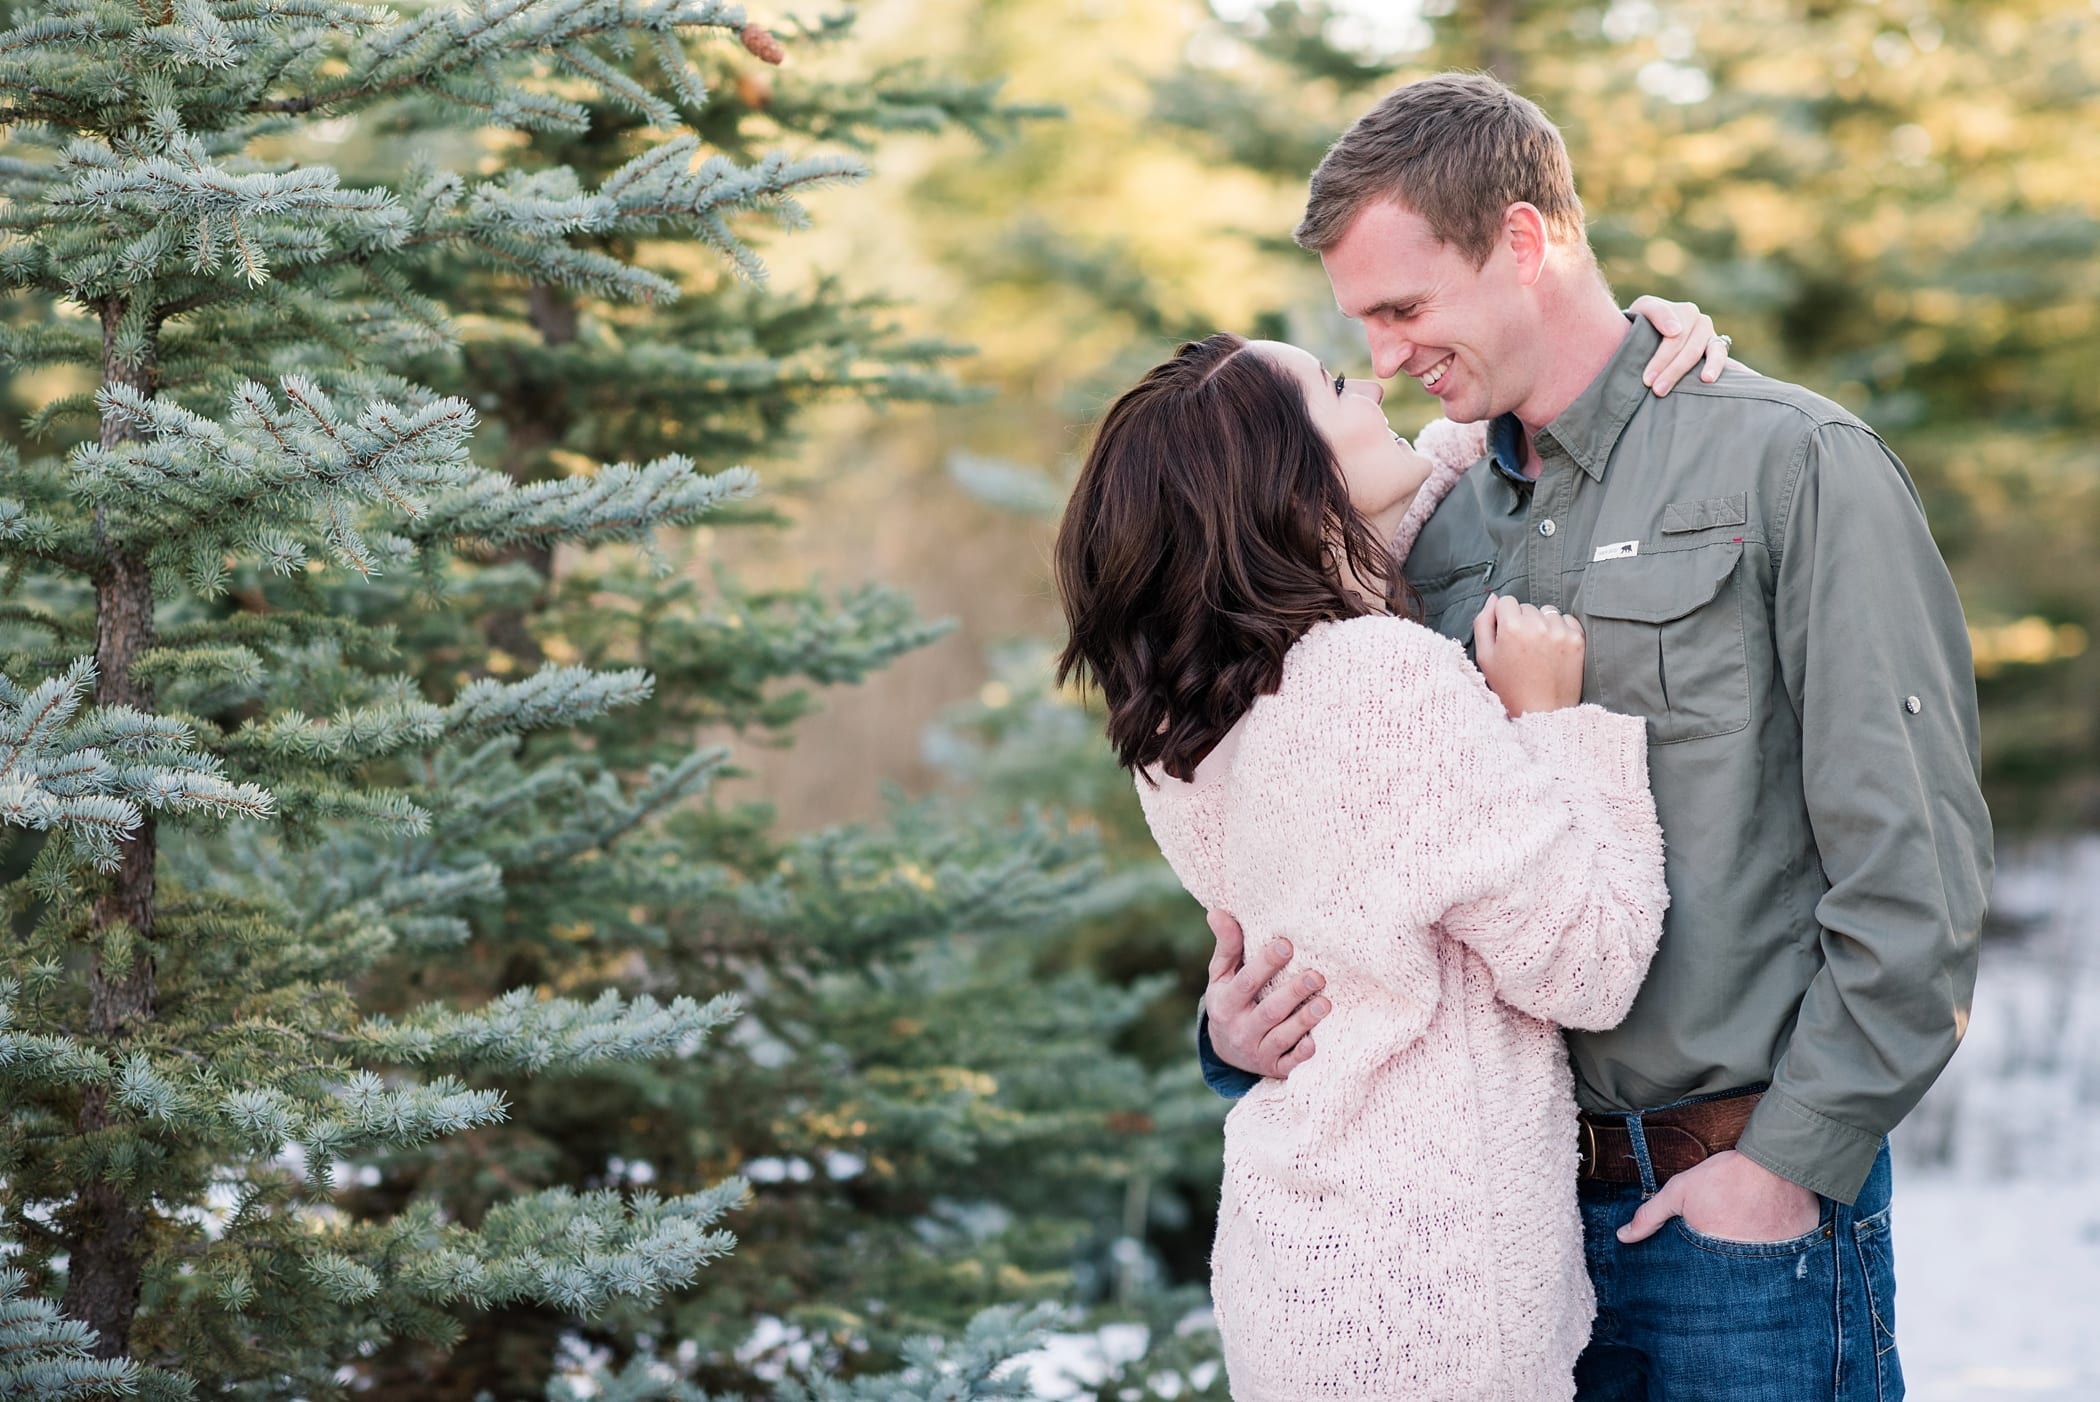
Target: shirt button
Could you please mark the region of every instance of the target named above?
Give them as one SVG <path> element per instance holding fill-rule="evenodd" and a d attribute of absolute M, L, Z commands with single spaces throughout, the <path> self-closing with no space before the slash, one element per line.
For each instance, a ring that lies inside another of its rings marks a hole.
<path fill-rule="evenodd" d="M 1907 696 L 1904 702 L 1904 708 L 1910 715 L 1918 715 L 1922 709 L 1921 699 L 1915 695 Z"/>
<path fill-rule="evenodd" d="M 1545 537 L 1554 536 L 1556 529 L 1555 523 L 1550 519 L 1540 521 L 1538 528 L 1539 534 Z"/>

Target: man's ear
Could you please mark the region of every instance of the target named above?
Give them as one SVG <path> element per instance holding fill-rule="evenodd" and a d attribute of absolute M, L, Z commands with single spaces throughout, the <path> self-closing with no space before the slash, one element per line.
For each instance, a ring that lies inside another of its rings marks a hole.
<path fill-rule="evenodd" d="M 1548 231 L 1543 217 L 1534 205 L 1520 201 L 1509 206 L 1505 213 L 1503 239 L 1509 249 L 1521 285 L 1528 287 L 1534 284 L 1545 267 L 1549 244 Z"/>

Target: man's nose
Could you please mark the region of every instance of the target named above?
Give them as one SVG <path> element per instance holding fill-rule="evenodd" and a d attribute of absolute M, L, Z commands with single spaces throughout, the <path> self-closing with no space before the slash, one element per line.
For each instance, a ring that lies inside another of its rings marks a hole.
<path fill-rule="evenodd" d="M 1371 354 L 1373 372 L 1380 380 L 1392 378 L 1400 374 L 1413 352 L 1413 347 L 1407 339 L 1395 333 L 1372 326 L 1366 326 L 1367 343 Z"/>

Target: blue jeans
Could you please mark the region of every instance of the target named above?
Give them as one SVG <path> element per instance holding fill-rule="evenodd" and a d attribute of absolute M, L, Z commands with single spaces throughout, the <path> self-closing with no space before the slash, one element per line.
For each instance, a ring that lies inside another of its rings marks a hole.
<path fill-rule="evenodd" d="M 1775 1243 L 1740 1243 L 1704 1236 L 1675 1217 L 1645 1241 L 1622 1245 L 1615 1236 L 1655 1185 L 1638 1117 L 1629 1117 L 1642 1184 L 1581 1184 L 1586 1256 L 1599 1311 L 1576 1371 L 1578 1402 L 1895 1402 L 1905 1394 L 1894 1338 L 1894 1282 L 1890 1222 L 1891 1171 L 1886 1140 L 1857 1201 L 1849 1207 L 1821 1197 L 1821 1223 L 1807 1236 Z"/>

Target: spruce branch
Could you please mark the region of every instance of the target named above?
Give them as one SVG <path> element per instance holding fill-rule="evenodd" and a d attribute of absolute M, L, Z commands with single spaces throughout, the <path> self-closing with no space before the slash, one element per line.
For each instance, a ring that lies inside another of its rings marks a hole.
<path fill-rule="evenodd" d="M 497 732 L 515 732 L 555 725 L 571 725 L 594 718 L 617 707 L 637 704 L 649 695 L 654 682 L 639 668 L 601 674 L 582 667 L 548 666 L 523 681 L 508 684 L 486 677 L 472 681 L 446 711 L 444 719 L 445 733 L 467 739 Z"/>
<path fill-rule="evenodd" d="M 139 1391 L 140 1367 L 134 1360 L 96 1358 L 94 1332 L 83 1324 L 62 1315 L 56 1303 L 30 1294 L 28 1277 L 17 1268 L 0 1268 L 0 1402 L 86 1402 L 90 1399 L 132 1397 Z"/>
<path fill-rule="evenodd" d="M 222 742 L 226 753 L 258 767 L 289 764 L 344 772 L 375 759 L 438 743 L 446 731 L 446 709 L 422 699 L 405 680 L 397 679 L 386 696 L 365 704 L 344 708 L 326 719 L 313 719 L 292 708 L 245 725 Z"/>
<path fill-rule="evenodd" d="M 694 524 L 721 507 L 756 495 L 757 474 L 742 466 L 703 476 L 685 455 L 671 454 L 638 467 L 624 462 L 601 467 L 594 475 L 520 484 L 501 473 L 480 473 L 471 482 L 434 496 L 407 533 L 420 544 L 462 538 L 498 547 L 526 540 L 547 542 L 562 539 L 594 544 L 621 541 L 646 541 L 651 532 L 663 525 Z"/>
<path fill-rule="evenodd" d="M 191 751 L 193 737 L 187 726 L 125 706 L 104 706 L 77 716 L 97 677 L 93 660 L 81 657 L 65 673 L 25 692 L 10 679 L 0 678 L 0 821 L 16 826 L 57 830 L 69 839 L 85 860 L 106 871 L 119 861 L 119 844 L 138 831 L 147 809 L 265 818 L 275 810 L 272 796 L 256 784 L 228 782 L 219 772 L 216 758 Z"/>
<path fill-rule="evenodd" d="M 533 56 L 556 58 L 596 41 L 637 33 L 665 35 L 740 29 L 745 20 L 740 6 L 713 0 L 484 0 L 477 4 L 433 8 L 379 31 L 348 53 L 348 72 L 338 81 L 301 94 L 254 98 L 248 110 L 258 113 L 339 112 L 413 93 L 461 104 L 499 124 L 565 131 L 560 108 L 530 105 L 476 78 L 508 61 Z"/>
<path fill-rule="evenodd" d="M 101 1083 L 112 1075 L 112 1066 L 101 1052 L 70 1037 L 15 1030 L 16 1008 L 21 986 L 17 979 L 0 977 L 0 1080 L 16 1088 L 81 1086 Z"/>
<path fill-rule="evenodd" d="M 398 1266 L 402 1284 L 439 1299 L 462 1299 L 484 1309 L 527 1299 L 566 1312 L 593 1313 L 620 1299 L 647 1301 L 688 1284 L 702 1267 L 728 1253 L 736 1241 L 729 1232 L 709 1229 L 725 1214 L 747 1204 L 750 1188 L 734 1177 L 703 1191 L 670 1198 L 639 1192 L 626 1202 L 613 1192 L 576 1193 L 559 1188 L 513 1198 L 491 1208 L 477 1234 L 450 1229 L 429 1249 Z"/>
<path fill-rule="evenodd" d="M 646 994 L 627 1001 L 610 989 L 588 1004 L 566 999 L 541 1000 L 532 989 L 514 989 L 484 1008 L 468 1011 L 425 1009 L 396 1020 L 377 1015 L 357 1027 L 348 1042 L 363 1054 L 392 1064 L 418 1066 L 445 1065 L 461 1072 L 488 1071 L 567 1074 L 615 1061 L 692 1056 L 712 1033 L 736 1018 L 741 1005 L 735 995 L 719 995 L 703 1003 L 682 995 L 663 1005 Z"/>

